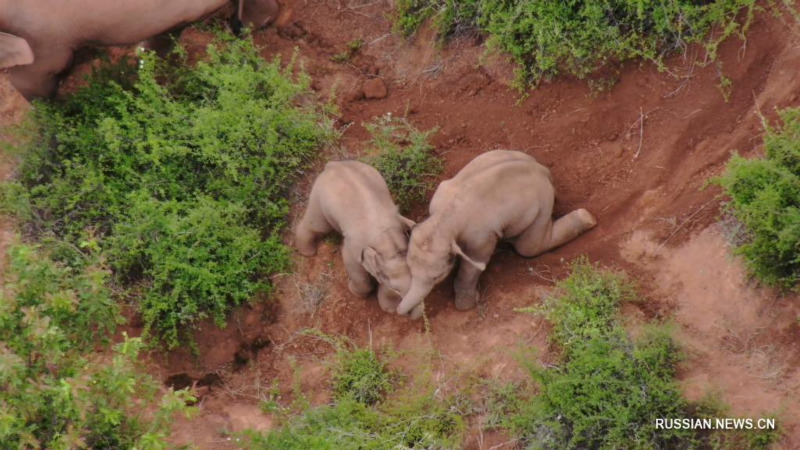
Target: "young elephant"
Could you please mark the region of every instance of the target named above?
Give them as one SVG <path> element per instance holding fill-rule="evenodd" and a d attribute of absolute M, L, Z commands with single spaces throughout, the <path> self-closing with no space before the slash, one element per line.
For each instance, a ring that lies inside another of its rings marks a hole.
<path fill-rule="evenodd" d="M 374 288 L 374 279 L 379 283 L 378 298 L 380 306 L 387 312 L 395 312 L 400 299 L 408 292 L 411 278 L 406 261 L 408 242 L 407 230 L 415 223 L 400 215 L 383 178 L 373 167 L 357 161 L 328 162 L 322 173 L 317 177 L 312 188 L 307 209 L 295 231 L 296 245 L 300 253 L 305 256 L 316 255 L 318 240 L 333 229 L 344 236 L 342 253 L 349 280 L 349 290 L 358 297 L 366 297 Z M 421 306 L 412 315 L 422 314 Z"/>
<path fill-rule="evenodd" d="M 455 177 L 440 184 L 432 199 L 429 209 L 430 217 L 412 230 L 408 256 L 408 262 L 412 277 L 411 287 L 396 310 L 400 314 L 405 314 L 420 304 L 434 287 L 446 277 L 454 266 L 456 255 L 463 259 L 455 281 L 455 304 L 458 309 L 465 310 L 474 307 L 478 298 L 477 283 L 500 239 L 509 240 L 521 256 L 533 257 L 567 242 L 596 225 L 595 217 L 584 209 L 578 209 L 555 221 L 551 218 L 554 200 L 554 189 L 548 169 L 526 153 L 498 150 L 482 154 L 465 166 Z"/>
<path fill-rule="evenodd" d="M 76 49 L 88 45 L 123 45 L 134 44 L 180 26 L 186 25 L 230 4 L 232 0 L 0 0 L 0 69 L 8 68 L 12 85 L 28 100 L 51 96 L 56 92 L 58 75 L 70 66 Z M 237 28 L 243 23 L 257 29 L 274 21 L 280 12 L 278 0 L 239 0 L 234 24 Z"/>

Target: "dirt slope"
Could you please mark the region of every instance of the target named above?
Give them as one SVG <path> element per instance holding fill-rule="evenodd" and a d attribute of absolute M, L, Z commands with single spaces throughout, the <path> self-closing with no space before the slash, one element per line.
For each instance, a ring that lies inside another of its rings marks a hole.
<path fill-rule="evenodd" d="M 775 294 L 752 287 L 715 227 L 720 199 L 716 188 L 702 189 L 708 178 L 720 172 L 732 149 L 746 155 L 758 155 L 762 130 L 759 112 L 772 120 L 775 108 L 800 105 L 800 46 L 788 25 L 765 14 L 758 17 L 745 41 L 729 40 L 719 50 L 723 72 L 733 83 L 727 100 L 718 86 L 721 77 L 717 66 L 696 67 L 703 54 L 695 49 L 668 61 L 669 73 L 659 73 L 652 64 L 629 64 L 620 69 L 618 82 L 607 93 L 593 93 L 584 81 L 564 79 L 542 86 L 523 99 L 508 87 L 513 67 L 501 57 L 486 55 L 479 38 L 462 38 L 441 49 L 431 31 L 422 31 L 409 42 L 390 34 L 389 1 L 288 1 L 277 26 L 255 34 L 267 57 L 297 53 L 321 99 L 334 98 L 341 111 L 342 148 L 330 150 L 333 159 L 363 154 L 367 134 L 361 123 L 383 114 L 406 115 L 420 129 L 441 128 L 434 139 L 437 152 L 445 158 L 447 178 L 483 151 L 504 148 L 526 151 L 551 168 L 557 189 L 557 215 L 583 206 L 598 215 L 599 226 L 569 245 L 535 259 L 524 259 L 502 246 L 482 279 L 485 301 L 475 312 L 455 312 L 450 284 L 445 282 L 428 298 L 428 327 L 384 314 L 375 302 L 350 298 L 337 245 L 326 242 L 315 259 L 296 258 L 296 274 L 275 277 L 280 288 L 276 305 L 261 301 L 236 313 L 225 331 L 206 325 L 198 334 L 199 358 L 184 352 L 154 356 L 156 374 L 169 379 L 172 385 L 196 381 L 203 396 L 198 417 L 177 426 L 175 441 L 213 450 L 232 445 L 221 431 L 271 427 L 271 419 L 258 410 L 258 400 L 267 397 L 273 380 L 280 380 L 281 401 L 288 401 L 295 376 L 316 404 L 327 400 L 325 361 L 332 351 L 327 343 L 298 333 L 307 326 L 352 337 L 358 344 L 390 347 L 406 353 L 395 364 L 410 367 L 422 360 L 432 364 L 444 390 L 451 388 L 470 373 L 512 379 L 524 376 L 508 352 L 522 343 L 543 349 L 539 357 L 547 359 L 546 325 L 538 318 L 513 312 L 513 308 L 534 304 L 565 271 L 563 262 L 584 253 L 604 265 L 626 269 L 638 278 L 649 301 L 641 309 L 625 308 L 630 317 L 674 316 L 689 356 L 681 375 L 686 394 L 694 399 L 713 389 L 732 406 L 733 414 L 753 416 L 784 408 L 780 424 L 788 434 L 779 448 L 800 449 L 800 431 L 797 299 L 775 298 Z M 5 124 L 17 120 L 24 104 L 0 84 L 0 118 Z M 490 448 L 508 440 L 501 435 L 483 435 L 475 428 L 465 444 L 468 448 Z M 363 99 L 363 83 L 370 78 L 381 78 L 389 90 L 385 98 Z M 344 64 L 330 60 L 358 38 L 365 42 L 361 50 Z M 183 38 L 190 50 L 206 42 L 207 36 L 188 31 Z M 308 308 L 310 287 L 323 299 L 318 309 Z M 311 173 L 300 189 L 298 211 L 313 177 Z"/>

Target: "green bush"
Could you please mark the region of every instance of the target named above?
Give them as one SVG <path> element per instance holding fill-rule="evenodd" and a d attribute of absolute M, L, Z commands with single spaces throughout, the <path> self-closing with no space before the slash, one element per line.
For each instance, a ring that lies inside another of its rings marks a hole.
<path fill-rule="evenodd" d="M 295 416 L 277 415 L 283 426 L 263 434 L 249 433 L 245 446 L 249 450 L 323 450 L 328 449 L 357 450 L 409 449 L 454 450 L 460 448 L 465 428 L 463 417 L 455 398 L 441 399 L 432 382 L 431 371 L 425 362 L 421 362 L 408 385 L 398 389 L 393 383 L 401 379 L 388 370 L 373 351 L 367 348 L 356 348 L 347 338 L 331 336 L 310 328 L 303 333 L 318 338 L 332 345 L 336 350 L 332 373 L 333 404 L 311 408 L 297 384 L 293 387 L 294 400 L 289 408 L 282 408 L 272 399 L 264 405 L 271 411 L 286 412 L 294 410 Z"/>
<path fill-rule="evenodd" d="M 660 62 L 666 54 L 682 50 L 690 43 L 703 42 L 712 61 L 718 44 L 730 35 L 746 31 L 755 7 L 755 0 L 713 0 L 709 1 L 681 0 L 668 2 L 657 0 L 543 1 L 501 0 L 398 0 L 395 22 L 397 29 L 406 34 L 412 33 L 431 16 L 441 36 L 445 37 L 466 30 L 479 29 L 489 35 L 491 45 L 509 54 L 519 65 L 518 81 L 522 84 L 539 82 L 562 71 L 582 78 L 609 63 L 635 58 L 644 58 Z M 735 19 L 741 10 L 746 10 L 746 17 L 740 25 Z M 720 32 L 707 36 L 712 27 Z"/>
<path fill-rule="evenodd" d="M 433 152 L 434 148 L 428 141 L 436 129 L 421 132 L 405 119 L 394 118 L 390 115 L 380 117 L 365 125 L 372 137 L 368 147 L 376 149 L 377 153 L 365 158 L 365 162 L 372 165 L 381 173 L 401 211 L 406 212 L 416 204 L 424 201 L 428 193 L 433 189 L 436 178 L 443 171 L 443 163 Z"/>
<path fill-rule="evenodd" d="M 264 62 L 251 40 L 221 36 L 207 48 L 206 58 L 191 67 L 184 63 L 177 67 L 148 54 L 142 55 L 138 70 L 127 62 L 105 68 L 89 78 L 88 85 L 60 103 L 38 103 L 33 113 L 34 134 L 23 149 L 19 180 L 4 187 L 7 208 L 14 208 L 38 237 L 65 241 L 76 248 L 98 249 L 107 254 L 116 279 L 122 286 L 135 287 L 147 328 L 173 348 L 197 320 L 209 317 L 221 325 L 229 308 L 270 287 L 263 275 L 286 269 L 289 259 L 279 239 L 288 209 L 288 189 L 331 132 L 320 109 L 303 101 L 310 81 L 306 75 L 294 71 L 292 62 L 284 70 L 279 60 Z"/>
<path fill-rule="evenodd" d="M 350 350 L 340 349 L 337 358 L 337 364 L 334 368 L 333 375 L 333 388 L 334 394 L 337 399 L 348 397 L 360 403 L 371 405 L 381 400 L 384 394 L 391 389 L 391 374 L 386 368 L 385 364 L 379 360 L 377 354 L 369 349 L 362 349 Z"/>
<path fill-rule="evenodd" d="M 686 417 L 686 402 L 682 399 L 675 378 L 675 365 L 677 358 L 674 344 L 668 335 L 661 330 L 646 336 L 644 341 L 632 342 L 621 328 L 607 335 L 573 342 L 565 350 L 566 360 L 553 369 L 531 367 L 530 373 L 541 389 L 513 420 L 514 428 L 526 439 L 528 449 L 671 449 L 694 448 L 694 432 L 687 430 L 658 430 L 654 421 L 658 418 Z"/>
<path fill-rule="evenodd" d="M 184 410 L 188 394 L 167 393 L 159 407 L 149 408 L 158 391 L 156 382 L 140 370 L 137 356 L 142 342 L 138 339 L 128 339 L 117 345 L 108 357 L 96 352 L 98 341 L 108 337 L 117 324 L 119 314 L 106 286 L 108 271 L 96 260 L 89 262 L 83 270 L 72 270 L 54 262 L 34 247 L 19 245 L 11 249 L 9 269 L 3 274 L 4 284 L 0 289 L 0 440 L 2 448 L 49 449 L 165 449 L 172 411 Z"/>
<path fill-rule="evenodd" d="M 608 335 L 620 326 L 617 319 L 619 306 L 622 302 L 635 300 L 635 293 L 629 282 L 618 274 L 599 270 L 589 263 L 587 259 L 582 258 L 572 263 L 570 276 L 558 283 L 555 294 L 547 298 L 538 310 L 523 310 L 531 312 L 542 311 L 553 325 L 552 340 L 559 345 L 568 349 L 570 344 Z"/>
<path fill-rule="evenodd" d="M 343 397 L 334 404 L 311 409 L 281 428 L 262 434 L 251 433 L 246 447 L 250 450 L 366 450 L 407 449 L 454 450 L 459 448 L 464 429 L 464 424 L 460 415 L 443 402 L 433 400 L 426 391 L 425 397 L 413 394 L 403 399 L 390 400 L 380 408 L 371 407 L 350 397 Z"/>
<path fill-rule="evenodd" d="M 764 139 L 766 158 L 749 160 L 734 154 L 722 176 L 715 180 L 731 199 L 726 208 L 729 213 L 745 226 L 746 230 L 742 245 L 736 251 L 744 257 L 750 270 L 766 283 L 788 287 L 796 286 L 800 280 L 800 109 L 788 109 L 781 112 L 783 126 L 776 128 L 767 127 Z"/>
<path fill-rule="evenodd" d="M 692 404 L 682 398 L 675 373 L 682 355 L 671 336 L 671 329 L 664 325 L 647 325 L 642 328 L 637 339 L 632 339 L 620 322 L 619 307 L 621 302 L 635 300 L 634 290 L 623 276 L 597 269 L 584 258 L 573 263 L 571 275 L 557 284 L 554 294 L 539 308 L 526 308 L 524 312 L 542 312 L 553 325 L 552 339 L 562 350 L 560 361 L 547 367 L 540 366 L 529 357 L 521 359 L 538 388 L 535 394 L 500 391 L 503 403 L 493 409 L 509 412 L 510 418 L 494 421 L 522 437 L 527 449 L 546 450 L 576 449 L 599 450 L 633 449 L 652 450 L 766 448 L 780 435 L 775 431 L 751 430 L 728 430 L 656 429 L 656 419 L 728 417 L 721 406 L 710 407 L 703 403 Z"/>
<path fill-rule="evenodd" d="M 686 430 L 656 430 L 655 418 L 687 417 L 687 402 L 682 399 L 675 378 L 675 370 L 680 354 L 665 328 L 650 328 L 636 342 L 628 336 L 618 320 L 619 302 L 633 299 L 633 290 L 621 276 L 596 269 L 584 258 L 573 263 L 571 275 L 556 286 L 556 294 L 546 301 L 543 308 L 544 314 L 553 325 L 552 339 L 563 349 L 562 361 L 552 368 L 541 367 L 534 363 L 525 363 L 539 389 L 537 395 L 519 408 L 519 412 L 511 420 L 512 428 L 523 437 L 528 449 L 663 449 L 693 448 L 695 440 L 694 433 Z"/>

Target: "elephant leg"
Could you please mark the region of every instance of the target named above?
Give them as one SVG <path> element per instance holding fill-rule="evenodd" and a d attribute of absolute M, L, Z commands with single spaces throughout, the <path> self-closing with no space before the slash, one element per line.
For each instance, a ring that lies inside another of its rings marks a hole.
<path fill-rule="evenodd" d="M 378 301 L 381 308 L 386 312 L 391 313 L 395 313 L 398 306 L 402 298 L 383 285 L 379 285 L 378 290 Z"/>
<path fill-rule="evenodd" d="M 44 52 L 39 52 L 33 64 L 13 67 L 9 71 L 11 84 L 29 101 L 38 98 L 50 98 L 56 93 L 58 86 L 58 75 L 71 65 L 73 56 L 72 50 L 68 48 L 51 48 Z"/>
<path fill-rule="evenodd" d="M 458 310 L 466 310 L 474 308 L 479 300 L 478 283 L 482 270 L 467 262 L 462 259 L 455 281 L 454 287 L 455 295 L 455 305 Z M 482 238 L 482 245 L 477 248 L 470 247 L 465 251 L 469 257 L 478 262 L 488 263 L 495 249 L 497 242 L 497 237 Z"/>
<path fill-rule="evenodd" d="M 375 281 L 358 260 L 357 256 L 358 252 L 352 251 L 348 246 L 347 242 L 345 242 L 342 253 L 345 267 L 349 277 L 348 288 L 354 295 L 365 299 L 374 289 L 375 285 Z"/>
<path fill-rule="evenodd" d="M 536 256 L 547 251 L 560 246 L 574 239 L 584 232 L 596 225 L 596 218 L 585 209 L 577 209 L 554 221 L 549 217 L 540 217 L 518 237 L 512 242 L 518 253 L 523 256 L 530 257 Z"/>
<path fill-rule="evenodd" d="M 170 53 L 174 47 L 175 42 L 177 42 L 184 28 L 182 27 L 154 36 L 148 39 L 142 43 L 142 46 L 147 49 L 153 51 L 161 58 L 166 58 Z"/>
<path fill-rule="evenodd" d="M 297 226 L 295 234 L 295 244 L 298 249 L 299 253 L 305 256 L 314 256 L 317 252 L 317 248 L 318 240 L 323 236 L 334 229 L 322 213 L 320 206 L 313 196 L 303 217 Z"/>

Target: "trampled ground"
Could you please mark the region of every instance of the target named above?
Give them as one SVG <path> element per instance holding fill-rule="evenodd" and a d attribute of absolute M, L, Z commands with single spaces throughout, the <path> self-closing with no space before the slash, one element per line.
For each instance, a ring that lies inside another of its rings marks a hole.
<path fill-rule="evenodd" d="M 423 31 L 409 41 L 391 34 L 390 1 L 288 1 L 278 25 L 255 34 L 266 58 L 279 53 L 287 60 L 296 48 L 321 100 L 333 97 L 341 112 L 342 146 L 328 150 L 328 159 L 340 159 L 370 152 L 362 146 L 369 136 L 361 123 L 383 114 L 406 116 L 420 129 L 439 128 L 432 142 L 446 162 L 445 179 L 483 151 L 502 148 L 526 151 L 551 169 L 557 190 L 557 215 L 583 206 L 598 216 L 599 226 L 574 242 L 538 258 L 525 260 L 506 247 L 499 248 L 482 279 L 485 302 L 475 311 L 459 312 L 453 307 L 451 283 L 445 282 L 427 299 L 428 325 L 383 313 L 374 299 L 366 301 L 350 297 L 337 244 L 326 241 L 315 259 L 297 256 L 294 274 L 275 276 L 279 289 L 274 302 L 258 301 L 237 311 L 224 331 L 207 324 L 197 335 L 199 358 L 187 351 L 153 356 L 154 370 L 168 385 L 181 386 L 196 382 L 202 396 L 197 417 L 179 422 L 173 440 L 211 450 L 231 445 L 223 431 L 270 428 L 273 420 L 258 409 L 258 401 L 278 379 L 283 401 L 288 401 L 295 376 L 315 404 L 328 399 L 326 360 L 334 350 L 324 341 L 300 334 L 306 327 L 349 337 L 359 344 L 390 348 L 401 353 L 393 364 L 409 370 L 422 360 L 432 363 L 442 390 L 453 389 L 474 375 L 518 380 L 524 376 L 511 353 L 523 343 L 540 349 L 539 358 L 548 359 L 547 325 L 539 318 L 513 310 L 535 304 L 566 271 L 565 262 L 583 254 L 604 266 L 626 270 L 636 279 L 647 302 L 623 308 L 633 330 L 642 318 L 672 317 L 688 355 L 679 375 L 687 397 L 695 399 L 714 391 L 731 406 L 733 416 L 759 417 L 776 412 L 786 436 L 778 448 L 800 449 L 800 301 L 752 285 L 731 253 L 719 224 L 719 189 L 704 184 L 721 171 L 732 150 L 748 156 L 759 155 L 762 131 L 760 115 L 774 120 L 776 108 L 800 105 L 800 41 L 796 30 L 766 14 L 758 16 L 745 41 L 732 39 L 721 46 L 720 63 L 732 86 L 727 101 L 721 90 L 718 66 L 698 67 L 703 52 L 694 48 L 668 61 L 669 73 L 659 73 L 654 65 L 631 63 L 605 75 L 619 80 L 608 92 L 592 92 L 585 81 L 565 79 L 542 85 L 524 99 L 509 87 L 514 67 L 500 56 L 487 54 L 479 37 L 463 37 L 442 48 L 431 31 Z M 0 123 L 7 126 L 20 120 L 27 106 L 2 77 L 0 81 Z M 511 448 L 506 436 L 481 433 L 478 418 L 464 447 L 472 449 Z M 363 83 L 372 77 L 382 80 L 389 92 L 385 98 L 364 98 Z M 331 60 L 357 38 L 365 44 L 344 64 Z M 182 36 L 190 51 L 201 47 L 209 37 L 191 29 Z M 295 214 L 301 212 L 314 172 L 300 186 Z M 13 235 L 10 222 L 0 221 L 0 247 L 5 247 Z M 75 86 L 91 62 L 84 62 L 65 83 L 66 91 Z M 2 176 L 11 176 L 13 164 L 3 161 Z M 309 307 L 309 297 L 322 298 L 318 308 Z M 129 332 L 141 331 L 133 320 Z M 424 208 L 412 218 L 424 219 Z"/>

